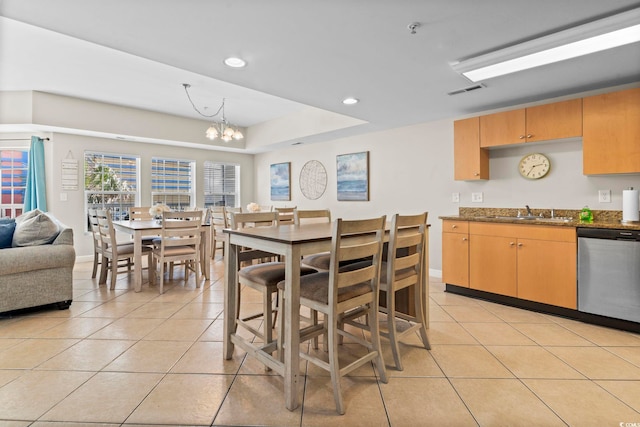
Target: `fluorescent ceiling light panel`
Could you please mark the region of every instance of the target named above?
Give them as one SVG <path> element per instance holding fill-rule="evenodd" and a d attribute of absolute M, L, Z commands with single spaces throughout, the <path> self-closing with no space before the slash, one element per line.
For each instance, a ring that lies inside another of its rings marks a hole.
<path fill-rule="evenodd" d="M 634 10 L 566 30 L 473 58 L 453 64 L 452 68 L 474 82 L 480 81 L 585 55 L 633 43 L 640 42 L 640 8 Z"/>

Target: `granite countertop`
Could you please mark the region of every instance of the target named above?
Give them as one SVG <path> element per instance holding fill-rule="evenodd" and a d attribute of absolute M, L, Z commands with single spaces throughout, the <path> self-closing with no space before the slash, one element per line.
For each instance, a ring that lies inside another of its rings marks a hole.
<path fill-rule="evenodd" d="M 612 229 L 617 229 L 640 230 L 640 223 L 621 223 L 622 214 L 621 211 L 601 211 L 593 210 L 594 219 L 593 223 L 582 223 L 578 221 L 580 210 L 563 210 L 557 209 L 554 211 L 555 219 L 551 221 L 551 209 L 532 209 L 532 213 L 537 217 L 542 213 L 543 219 L 520 219 L 516 218 L 518 211 L 526 215 L 526 209 L 498 208 L 474 208 L 460 207 L 458 215 L 450 215 L 438 216 L 442 220 L 457 220 L 481 222 L 522 224 L 559 226 L 570 227 L 603 228 Z M 559 218 L 567 218 L 564 220 Z"/>

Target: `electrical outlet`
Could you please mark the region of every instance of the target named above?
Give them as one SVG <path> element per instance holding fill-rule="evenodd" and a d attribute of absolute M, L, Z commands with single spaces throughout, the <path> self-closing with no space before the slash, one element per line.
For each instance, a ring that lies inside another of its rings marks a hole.
<path fill-rule="evenodd" d="M 611 203 L 611 190 L 599 190 L 598 193 L 598 199 L 599 203 Z"/>
<path fill-rule="evenodd" d="M 481 192 L 475 192 L 473 193 L 472 194 L 472 200 L 470 201 L 479 203 L 483 202 L 483 193 Z"/>
<path fill-rule="evenodd" d="M 452 197 L 451 199 L 453 203 L 459 203 L 460 201 L 460 193 L 456 192 L 454 192 L 452 193 Z"/>

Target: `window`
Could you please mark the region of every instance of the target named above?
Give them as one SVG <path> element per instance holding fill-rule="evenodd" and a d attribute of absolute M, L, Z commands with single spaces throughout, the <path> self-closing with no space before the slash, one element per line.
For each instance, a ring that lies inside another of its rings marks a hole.
<path fill-rule="evenodd" d="M 195 164 L 193 161 L 169 159 L 152 158 L 152 165 L 151 181 L 152 199 L 152 204 L 160 203 L 165 205 L 174 210 L 184 210 L 194 207 L 195 199 L 194 177 L 195 169 Z"/>
<path fill-rule="evenodd" d="M 119 220 L 128 218 L 129 208 L 135 206 L 139 198 L 138 194 L 139 166 L 139 157 L 127 155 L 109 154 L 90 152 L 85 152 L 84 160 L 85 198 L 87 208 L 109 209 L 114 219 Z"/>
<path fill-rule="evenodd" d="M 24 198 L 26 190 L 28 159 L 28 149 L 2 149 L 0 152 L 0 172 L 1 180 L 0 187 L 1 191 L 0 206 L 0 217 L 16 217 L 23 213 L 24 205 Z"/>
<path fill-rule="evenodd" d="M 206 161 L 204 165 L 204 185 L 205 207 L 216 206 L 223 206 L 238 207 L 240 202 L 239 185 L 240 168 L 238 165 L 217 163 Z"/>

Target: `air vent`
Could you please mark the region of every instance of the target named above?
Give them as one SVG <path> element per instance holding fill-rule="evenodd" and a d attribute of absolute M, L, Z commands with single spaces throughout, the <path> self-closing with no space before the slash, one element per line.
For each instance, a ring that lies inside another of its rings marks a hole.
<path fill-rule="evenodd" d="M 449 92 L 448 93 L 450 96 L 459 94 L 469 92 L 480 89 L 485 87 L 485 85 L 483 84 L 477 84 Z"/>

